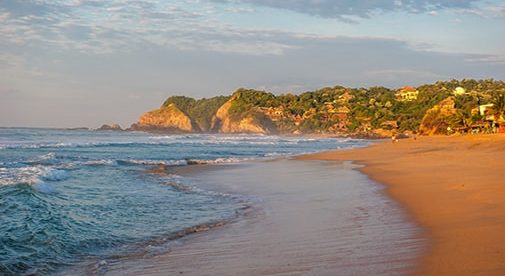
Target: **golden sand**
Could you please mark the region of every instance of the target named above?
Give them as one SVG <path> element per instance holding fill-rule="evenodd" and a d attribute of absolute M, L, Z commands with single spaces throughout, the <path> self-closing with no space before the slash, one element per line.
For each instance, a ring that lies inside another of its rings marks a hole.
<path fill-rule="evenodd" d="M 424 228 L 427 238 L 431 241 L 429 248 L 420 261 L 419 275 L 505 275 L 505 135 L 486 135 L 441 137 L 420 137 L 416 140 L 412 139 L 401 140 L 397 143 L 383 142 L 366 148 L 322 153 L 299 157 L 303 159 L 334 160 L 351 160 L 367 165 L 361 170 L 371 178 L 386 185 L 389 194 L 403 205 L 418 224 Z"/>

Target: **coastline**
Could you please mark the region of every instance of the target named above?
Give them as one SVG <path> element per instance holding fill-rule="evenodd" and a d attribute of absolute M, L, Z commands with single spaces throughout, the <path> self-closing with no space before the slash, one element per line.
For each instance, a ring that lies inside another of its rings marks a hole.
<path fill-rule="evenodd" d="M 505 189 L 504 185 L 505 171 L 505 135 L 478 135 L 443 137 L 420 137 L 416 140 L 412 139 L 404 139 L 397 143 L 384 142 L 357 149 L 324 152 L 296 157 L 301 160 L 317 160 L 352 161 L 365 166 L 359 170 L 374 180 L 385 185 L 387 193 L 404 207 L 418 225 L 424 228 L 429 244 L 426 254 L 419 259 L 420 265 L 417 274 L 426 275 L 505 275 L 505 251 L 502 246 L 505 242 Z"/>
<path fill-rule="evenodd" d="M 398 204 L 383 193 L 383 187 L 374 183 L 365 175 L 355 170 L 356 165 L 321 161 L 303 161 L 284 159 L 254 162 L 231 166 L 209 166 L 187 166 L 193 168 L 177 168 L 177 173 L 192 175 L 206 180 L 204 189 L 221 192 L 249 196 L 257 199 L 245 216 L 216 228 L 186 236 L 169 244 L 165 253 L 116 260 L 100 268 L 100 274 L 113 275 L 136 275 L 140 274 L 159 275 L 173 274 L 194 275 L 333 275 L 337 270 L 340 275 L 367 274 L 373 271 L 375 275 L 400 275 L 409 274 L 415 270 L 415 261 L 423 250 L 424 240 L 419 238 L 419 228 L 410 222 Z"/>

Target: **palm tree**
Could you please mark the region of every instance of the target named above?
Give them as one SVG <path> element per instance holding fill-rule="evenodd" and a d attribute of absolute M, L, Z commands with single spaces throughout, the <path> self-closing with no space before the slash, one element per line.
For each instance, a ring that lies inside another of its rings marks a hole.
<path fill-rule="evenodd" d="M 499 94 L 498 94 L 493 97 L 492 104 L 493 104 L 492 111 L 497 118 L 499 118 L 504 115 L 505 115 L 505 93 L 501 93 Z"/>
<path fill-rule="evenodd" d="M 454 128 L 456 129 L 462 127 L 462 128 L 467 129 L 471 127 L 474 123 L 474 119 L 472 115 L 469 111 L 461 110 L 457 110 L 457 113 L 452 116 L 449 121 L 449 124 Z"/>

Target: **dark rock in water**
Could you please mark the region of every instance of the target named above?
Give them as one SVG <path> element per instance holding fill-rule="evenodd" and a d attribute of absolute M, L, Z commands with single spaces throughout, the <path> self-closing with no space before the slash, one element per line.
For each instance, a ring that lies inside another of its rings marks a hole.
<path fill-rule="evenodd" d="M 99 128 L 96 130 L 101 131 L 107 130 L 110 131 L 123 131 L 123 130 L 119 124 L 113 123 L 115 124 L 107 125 L 109 124 L 104 124 Z"/>

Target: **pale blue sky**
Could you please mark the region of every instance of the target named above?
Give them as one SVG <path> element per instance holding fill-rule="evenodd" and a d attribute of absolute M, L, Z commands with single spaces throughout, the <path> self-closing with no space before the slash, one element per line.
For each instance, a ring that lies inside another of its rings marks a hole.
<path fill-rule="evenodd" d="M 298 92 L 336 85 L 359 87 L 379 85 L 395 88 L 404 85 L 415 85 L 454 78 L 486 78 L 505 79 L 505 1 L 445 0 L 386 0 L 366 1 L 344 0 L 192 0 L 178 1 L 144 0 L 0 0 L 0 126 L 47 126 L 60 127 L 81 126 L 98 127 L 101 123 L 120 122 L 124 127 L 134 122 L 141 112 L 158 107 L 166 97 L 173 95 L 204 97 L 230 93 L 239 87 L 263 89 L 277 93 Z"/>

